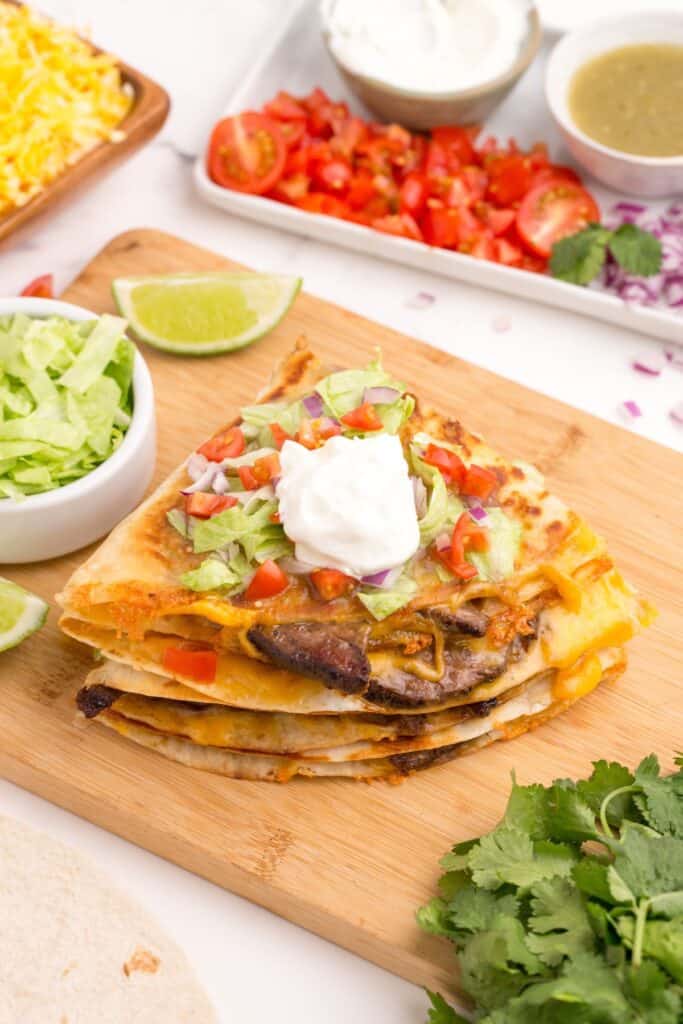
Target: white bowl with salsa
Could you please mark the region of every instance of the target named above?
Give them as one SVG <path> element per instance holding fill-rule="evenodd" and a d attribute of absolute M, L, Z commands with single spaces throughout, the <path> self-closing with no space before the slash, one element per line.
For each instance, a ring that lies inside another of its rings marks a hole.
<path fill-rule="evenodd" d="M 647 197 L 673 197 L 683 194 L 683 104 L 679 85 L 683 78 L 683 12 L 657 10 L 596 20 L 565 36 L 551 54 L 546 73 L 546 95 L 552 113 L 574 158 L 592 175 L 618 192 Z"/>
<path fill-rule="evenodd" d="M 42 492 L 19 497 L 0 497 L 0 563 L 12 564 L 32 562 L 59 556 L 78 549 L 102 537 L 140 501 L 152 477 L 156 453 L 156 424 L 153 388 L 150 373 L 140 353 L 135 350 L 132 378 L 132 409 L 129 423 L 119 445 L 110 456 L 80 478 Z M 98 321 L 98 315 L 76 305 L 51 299 L 31 298 L 0 298 L 0 317 L 23 314 L 32 320 L 58 317 L 71 322 Z"/>

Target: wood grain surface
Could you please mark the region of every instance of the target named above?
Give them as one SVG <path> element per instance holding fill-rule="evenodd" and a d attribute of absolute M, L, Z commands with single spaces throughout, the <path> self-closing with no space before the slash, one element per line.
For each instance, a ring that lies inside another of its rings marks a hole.
<path fill-rule="evenodd" d="M 101 142 L 60 173 L 55 179 L 23 206 L 14 207 L 0 216 L 0 244 L 23 228 L 36 217 L 58 207 L 73 190 L 104 175 L 146 143 L 162 128 L 170 109 L 170 98 L 162 87 L 142 73 L 121 61 L 117 61 L 123 80 L 134 89 L 135 99 L 133 105 L 119 127 L 126 134 L 120 142 Z M 99 47 L 93 46 L 95 52 L 102 52 Z M 4 0 L 14 4 L 18 0 Z"/>
<path fill-rule="evenodd" d="M 154 377 L 159 423 L 157 482 L 209 433 L 255 395 L 276 360 L 302 333 L 323 356 L 337 364 L 360 365 L 381 345 L 388 368 L 443 412 L 458 416 L 508 454 L 534 461 L 547 475 L 549 484 L 605 534 L 623 571 L 662 612 L 656 624 L 632 643 L 630 669 L 618 684 L 597 690 L 561 718 L 528 735 L 411 778 L 400 785 L 298 780 L 283 786 L 227 780 L 174 765 L 94 725 L 86 728 L 75 720 L 73 696 L 91 662 L 91 652 L 59 635 L 54 606 L 45 629 L 19 648 L 1 656 L 0 771 L 5 777 L 417 983 L 447 989 L 454 975 L 449 945 L 419 932 L 413 911 L 432 894 L 440 857 L 453 842 L 481 833 L 500 819 L 514 768 L 521 783 L 587 773 L 593 758 L 616 758 L 632 763 L 654 749 L 669 766 L 674 749 L 683 746 L 681 683 L 683 679 L 683 561 L 681 547 L 681 455 L 303 293 L 282 324 L 266 339 L 238 354 L 193 361 L 143 349 Z M 115 238 L 68 289 L 64 297 L 100 313 L 113 309 L 109 286 L 114 275 L 234 267 L 225 259 L 153 230 L 136 230 Z M 50 600 L 87 551 L 28 567 L 7 567 L 3 572 Z"/>

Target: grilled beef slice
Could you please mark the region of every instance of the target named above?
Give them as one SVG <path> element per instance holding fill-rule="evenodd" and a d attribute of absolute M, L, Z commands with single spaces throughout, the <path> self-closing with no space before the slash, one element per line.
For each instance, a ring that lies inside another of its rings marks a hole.
<path fill-rule="evenodd" d="M 480 637 L 485 635 L 489 624 L 489 617 L 472 603 L 466 603 L 455 609 L 434 607 L 427 612 L 428 617 L 438 625 L 446 632 L 455 632 Z"/>
<path fill-rule="evenodd" d="M 82 687 L 79 691 L 76 698 L 77 705 L 86 718 L 90 719 L 112 706 L 122 695 L 120 691 L 104 685 L 96 685 L 88 687 Z"/>
<path fill-rule="evenodd" d="M 366 652 L 369 631 L 363 626 L 316 623 L 295 623 L 269 627 L 256 626 L 249 630 L 248 637 L 252 644 L 275 664 L 320 680 L 329 688 L 351 694 L 362 694 L 367 701 L 388 712 L 417 708 L 468 693 L 478 685 L 491 681 L 503 673 L 510 664 L 522 658 L 536 634 L 518 635 L 507 645 L 494 649 L 474 651 L 464 642 L 447 633 L 444 654 L 445 671 L 441 679 L 434 682 L 399 667 L 391 667 L 378 676 L 371 677 L 371 668 Z"/>
<path fill-rule="evenodd" d="M 269 658 L 276 665 L 319 679 L 329 688 L 350 694 L 362 692 L 367 687 L 370 677 L 370 664 L 366 655 L 367 629 L 317 623 L 295 623 L 270 627 L 256 626 L 248 630 L 248 638 L 254 647 Z"/>

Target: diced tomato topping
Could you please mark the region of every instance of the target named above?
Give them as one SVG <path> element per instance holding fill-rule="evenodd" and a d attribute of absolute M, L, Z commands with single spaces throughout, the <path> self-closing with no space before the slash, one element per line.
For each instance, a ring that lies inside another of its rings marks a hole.
<path fill-rule="evenodd" d="M 282 592 L 288 585 L 288 577 L 275 561 L 268 559 L 259 566 L 251 580 L 245 592 L 246 600 L 257 600 L 272 597 Z"/>
<path fill-rule="evenodd" d="M 476 125 L 441 125 L 426 133 L 411 132 L 399 124 L 382 125 L 351 114 L 346 103 L 333 101 L 320 87 L 301 98 L 281 90 L 264 108 L 220 121 L 214 131 L 207 162 L 212 179 L 225 187 L 261 194 L 307 212 L 343 219 L 378 231 L 532 272 L 546 272 L 553 243 L 598 216 L 597 206 L 573 169 L 551 163 L 546 146 L 540 142 L 524 151 L 513 138 L 503 144 L 493 137 L 480 138 Z"/>
<path fill-rule="evenodd" d="M 464 463 L 457 454 L 446 449 L 430 444 L 422 457 L 425 462 L 439 469 L 446 481 L 459 487 L 464 479 L 466 471 Z"/>
<path fill-rule="evenodd" d="M 450 547 L 439 549 L 434 549 L 434 554 L 455 576 L 464 581 L 475 577 L 478 573 L 476 567 L 466 561 L 465 554 L 467 549 L 473 549 L 477 551 L 486 551 L 489 545 L 489 539 L 487 531 L 474 522 L 468 512 L 463 512 L 454 526 Z"/>
<path fill-rule="evenodd" d="M 345 425 L 355 430 L 364 432 L 382 429 L 383 424 L 373 405 L 369 403 L 363 403 L 347 414 L 341 417 L 341 422 Z"/>
<path fill-rule="evenodd" d="M 200 518 L 207 519 L 225 510 L 235 506 L 237 503 L 237 498 L 229 495 L 216 495 L 199 492 L 195 492 L 185 496 L 185 510 L 187 514 Z"/>
<path fill-rule="evenodd" d="M 274 453 L 263 457 L 256 460 L 251 468 L 254 477 L 260 486 L 264 485 L 280 475 L 280 460 L 278 455 Z"/>
<path fill-rule="evenodd" d="M 400 202 L 402 212 L 406 212 L 414 216 L 418 215 L 422 210 L 426 201 L 429 191 L 427 181 L 423 174 L 411 172 L 404 179 L 400 188 Z"/>
<path fill-rule="evenodd" d="M 423 241 L 423 236 L 421 231 L 411 214 L 407 213 L 389 215 L 374 219 L 371 224 L 375 229 L 388 234 L 419 241 Z"/>
<path fill-rule="evenodd" d="M 211 439 L 199 447 L 198 453 L 204 455 L 209 461 L 220 462 L 227 458 L 234 458 L 242 454 L 245 448 L 245 440 L 244 435 L 240 427 L 233 427 L 226 432 Z"/>
<path fill-rule="evenodd" d="M 264 113 L 276 119 L 286 121 L 299 120 L 306 121 L 307 115 L 306 111 L 302 105 L 290 94 L 284 91 L 280 91 L 273 100 L 264 105 Z"/>
<path fill-rule="evenodd" d="M 21 296 L 26 297 L 54 298 L 54 280 L 52 274 L 46 274 L 35 278 L 28 284 L 24 288 L 20 293 Z"/>
<path fill-rule="evenodd" d="M 471 497 L 475 497 L 485 500 L 489 498 L 498 485 L 498 480 L 495 474 L 491 471 L 476 465 L 470 465 L 468 468 L 461 486 L 462 493 Z"/>
<path fill-rule="evenodd" d="M 269 426 L 275 445 L 279 449 L 281 449 L 285 441 L 294 439 L 277 423 L 273 421 Z"/>
<path fill-rule="evenodd" d="M 277 511 L 271 514 L 270 519 L 271 523 L 280 525 L 282 521 L 281 518 L 280 513 Z"/>
<path fill-rule="evenodd" d="M 320 597 L 325 601 L 331 601 L 349 592 L 356 585 L 356 580 L 335 569 L 320 569 L 311 573 L 310 578 Z"/>
<path fill-rule="evenodd" d="M 240 466 L 237 470 L 242 485 L 245 490 L 257 490 L 261 485 L 251 466 Z"/>
<path fill-rule="evenodd" d="M 162 665 L 168 674 L 173 676 L 177 675 L 190 678 L 198 682 L 211 683 L 215 681 L 218 659 L 215 651 L 181 647 L 167 647 L 163 653 Z"/>

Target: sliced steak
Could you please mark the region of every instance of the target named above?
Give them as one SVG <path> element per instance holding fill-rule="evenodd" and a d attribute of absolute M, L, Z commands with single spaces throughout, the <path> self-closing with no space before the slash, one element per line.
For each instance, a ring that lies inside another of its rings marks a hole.
<path fill-rule="evenodd" d="M 360 693 L 367 687 L 370 677 L 370 664 L 366 655 L 367 629 L 317 623 L 294 623 L 269 627 L 255 626 L 248 631 L 248 639 L 256 649 L 267 656 L 274 664 L 321 680 L 327 687 L 346 693 Z"/>
<path fill-rule="evenodd" d="M 87 719 L 91 719 L 110 707 L 122 696 L 121 692 L 117 690 L 104 685 L 97 685 L 89 687 L 82 687 L 77 694 L 76 701 L 78 707 Z"/>
<path fill-rule="evenodd" d="M 465 695 L 480 684 L 493 680 L 505 671 L 509 658 L 509 649 L 490 651 L 474 652 L 465 646 L 444 650 L 445 670 L 441 680 L 434 682 L 399 668 L 390 669 L 380 677 L 373 677 L 364 696 L 368 701 L 392 710 L 419 707 L 426 704 L 438 703 L 454 696 Z"/>
<path fill-rule="evenodd" d="M 427 614 L 430 619 L 435 622 L 446 632 L 455 632 L 480 637 L 486 635 L 489 623 L 489 617 L 482 611 L 471 603 L 466 603 L 455 609 L 435 607 L 429 610 Z"/>

